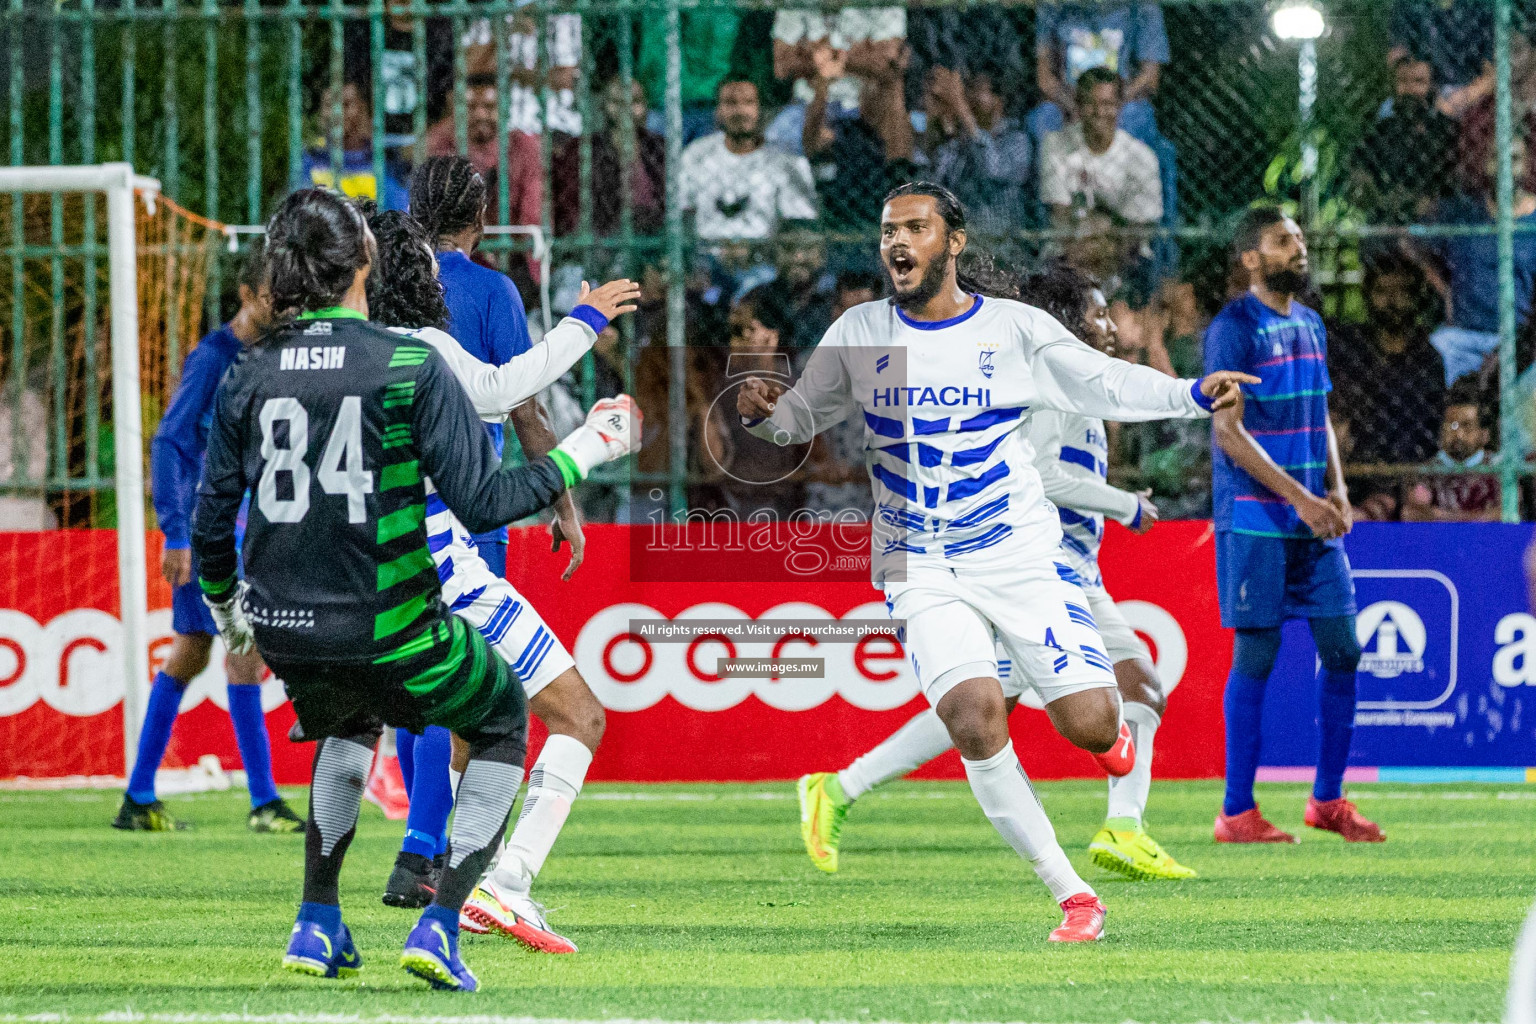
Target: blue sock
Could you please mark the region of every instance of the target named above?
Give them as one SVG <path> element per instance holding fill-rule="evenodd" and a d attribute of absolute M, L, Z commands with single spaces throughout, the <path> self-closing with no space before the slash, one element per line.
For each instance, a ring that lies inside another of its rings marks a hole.
<path fill-rule="evenodd" d="M 228 684 L 227 689 L 229 710 L 247 780 L 250 802 L 253 809 L 278 799 L 272 771 L 270 741 L 261 704 L 261 688 L 259 684 Z"/>
<path fill-rule="evenodd" d="M 302 902 L 298 915 L 297 920 L 307 922 L 317 923 L 323 927 L 327 933 L 333 934 L 341 929 L 342 922 L 341 913 L 339 905 L 324 904 L 311 902 Z"/>
<path fill-rule="evenodd" d="M 137 803 L 148 804 L 156 800 L 155 775 L 161 763 L 170 738 L 186 683 L 163 672 L 157 674 L 153 682 L 144 719 L 141 726 L 136 757 L 127 785 L 127 796 Z"/>
<path fill-rule="evenodd" d="M 447 852 L 449 845 L 449 837 L 445 826 L 443 834 L 439 836 L 436 846 L 436 855 L 442 855 Z"/>
<path fill-rule="evenodd" d="M 411 792 L 414 780 L 415 762 L 414 752 L 416 743 L 419 737 L 403 728 L 397 728 L 395 734 L 397 758 L 400 766 L 404 786 L 408 797 Z"/>
<path fill-rule="evenodd" d="M 410 807 L 402 850 L 430 858 L 437 854 L 440 838 L 445 835 L 453 801 L 449 771 L 451 756 L 451 737 L 448 730 L 439 726 L 429 726 L 422 735 L 414 737 L 414 775 L 410 790 Z"/>
<path fill-rule="evenodd" d="M 1356 701 L 1356 673 L 1352 671 L 1338 671 L 1323 669 L 1318 674 L 1319 702 L 1319 752 L 1313 794 L 1317 801 L 1335 800 L 1342 796 L 1342 783 L 1352 738 Z"/>
<path fill-rule="evenodd" d="M 423 912 L 421 920 L 433 920 L 441 923 L 450 936 L 457 938 L 459 923 L 459 910 L 447 908 L 433 902 Z"/>
<path fill-rule="evenodd" d="M 1226 780 L 1223 813 L 1230 816 L 1242 813 L 1256 806 L 1253 791 L 1260 750 L 1262 708 L 1267 679 L 1248 676 L 1234 667 L 1229 675 L 1224 695 L 1223 706 L 1225 720 Z"/>

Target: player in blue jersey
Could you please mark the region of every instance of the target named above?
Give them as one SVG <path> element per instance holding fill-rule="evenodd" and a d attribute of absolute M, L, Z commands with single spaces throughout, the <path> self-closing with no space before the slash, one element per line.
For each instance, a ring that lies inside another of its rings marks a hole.
<path fill-rule="evenodd" d="M 1252 792 L 1261 746 L 1261 709 L 1285 619 L 1307 618 L 1321 663 L 1317 679 L 1320 744 L 1314 788 L 1305 813 L 1306 825 L 1339 833 L 1348 841 L 1383 841 L 1381 830 L 1342 796 L 1342 780 L 1351 742 L 1356 702 L 1356 669 L 1361 653 L 1355 630 L 1356 597 L 1342 539 L 1353 524 L 1335 436 L 1329 421 L 1325 330 L 1319 314 L 1295 300 L 1308 281 L 1307 248 L 1299 226 L 1274 206 L 1247 210 L 1237 230 L 1233 248 L 1250 281 L 1248 292 L 1230 302 L 1208 326 L 1203 347 L 1206 371 L 1243 371 L 1260 377 L 1262 383 L 1244 386 L 1244 402 L 1214 414 L 1213 479 L 1219 601 L 1223 626 L 1236 630 L 1234 660 L 1224 698 L 1226 729 L 1226 794 L 1213 831 L 1218 842 L 1296 842 L 1295 838 L 1262 818 Z"/>
<path fill-rule="evenodd" d="M 216 627 L 202 600 L 190 547 L 191 521 L 218 385 L 244 347 L 261 335 L 271 319 L 270 297 L 264 283 L 263 247 L 259 242 L 248 251 L 238 279 L 240 309 L 232 320 L 204 337 L 185 359 L 179 385 L 152 442 L 153 503 L 166 541 L 161 571 L 173 590 L 173 628 L 176 635 L 163 667 L 154 679 L 132 771 L 114 827 L 127 830 L 166 831 L 186 827 L 171 816 L 156 797 L 155 774 L 163 758 L 186 686 L 208 666 Z M 272 774 L 270 744 L 261 703 L 260 683 L 264 667 L 258 654 L 230 655 L 226 661 L 228 706 L 248 783 L 251 805 L 249 828 L 261 832 L 299 832 L 305 824 L 277 794 Z"/>

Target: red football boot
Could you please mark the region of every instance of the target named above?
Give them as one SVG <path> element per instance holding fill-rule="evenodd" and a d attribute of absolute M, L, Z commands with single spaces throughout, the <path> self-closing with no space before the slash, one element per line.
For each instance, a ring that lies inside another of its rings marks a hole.
<path fill-rule="evenodd" d="M 1107 912 L 1105 905 L 1093 893 L 1082 893 L 1071 897 L 1061 903 L 1064 914 L 1064 922 L 1049 934 L 1048 941 L 1061 943 L 1096 941 L 1103 936 L 1103 925 Z"/>
<path fill-rule="evenodd" d="M 364 792 L 364 798 L 379 806 L 388 820 L 404 820 L 409 814 L 409 795 L 405 787 L 398 758 L 379 755 L 375 757 Z"/>
<path fill-rule="evenodd" d="M 1111 777 L 1122 777 L 1128 774 L 1134 766 L 1136 753 L 1131 732 L 1127 724 L 1122 722 L 1116 740 L 1107 752 L 1091 755 L 1101 768 Z"/>
<path fill-rule="evenodd" d="M 1279 829 L 1262 816 L 1257 806 L 1237 815 L 1218 814 L 1214 827 L 1214 838 L 1217 843 L 1298 843 L 1294 836 Z"/>
<path fill-rule="evenodd" d="M 1346 842 L 1383 842 L 1387 839 L 1377 824 L 1363 817 L 1353 803 L 1342 797 L 1329 801 L 1318 801 L 1313 797 L 1309 797 L 1304 819 L 1307 826 L 1340 834 Z"/>

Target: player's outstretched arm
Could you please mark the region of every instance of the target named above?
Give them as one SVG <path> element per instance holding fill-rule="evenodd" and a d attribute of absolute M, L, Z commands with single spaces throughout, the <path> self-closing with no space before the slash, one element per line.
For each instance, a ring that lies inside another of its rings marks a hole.
<path fill-rule="evenodd" d="M 522 467 L 503 468 L 464 391 L 440 358 L 424 362 L 416 381 L 413 428 L 422 471 L 431 478 L 447 506 L 473 534 L 489 531 L 545 508 L 599 464 L 621 457 L 639 447 L 639 411 L 626 395 L 596 403 L 585 425 L 561 442 L 553 452 Z"/>
<path fill-rule="evenodd" d="M 500 421 L 513 409 L 561 378 L 595 344 L 596 338 L 613 318 L 635 310 L 641 289 L 635 283 L 623 278 L 590 290 L 584 282 L 580 304 L 544 336 L 543 341 L 501 365 L 493 366 L 474 358 L 448 333 L 434 328 L 421 329 L 414 335 L 432 345 L 446 362 L 472 400 L 477 414 L 489 421 Z"/>
<path fill-rule="evenodd" d="M 248 485 L 243 460 L 245 439 L 243 418 L 235 404 L 234 377 L 218 392 L 192 530 L 192 544 L 199 566 L 201 590 L 231 654 L 247 654 L 254 645 L 254 636 L 240 606 L 241 583 L 238 576 L 236 519 Z"/>
<path fill-rule="evenodd" d="M 1068 338 L 1036 347 L 1031 364 L 1044 406 L 1058 410 L 1079 412 L 1108 420 L 1134 422 L 1173 418 L 1200 418 L 1237 403 L 1242 383 L 1259 383 L 1259 377 L 1233 371 L 1221 371 L 1196 380 L 1174 379 L 1153 369 L 1109 357 Z"/>

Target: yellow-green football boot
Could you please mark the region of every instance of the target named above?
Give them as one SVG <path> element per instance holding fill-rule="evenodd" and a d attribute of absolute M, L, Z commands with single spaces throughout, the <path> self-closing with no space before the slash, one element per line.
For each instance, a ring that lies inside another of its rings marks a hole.
<path fill-rule="evenodd" d="M 1179 863 L 1140 827 L 1120 828 L 1106 824 L 1093 838 L 1089 846 L 1090 858 L 1095 865 L 1133 880 L 1184 879 L 1196 877 L 1198 872 Z"/>
<path fill-rule="evenodd" d="M 807 853 L 817 868 L 828 873 L 835 873 L 838 869 L 839 842 L 842 825 L 851 803 L 844 795 L 836 772 L 810 774 L 799 778 L 797 786 L 801 815 L 801 832 Z"/>

